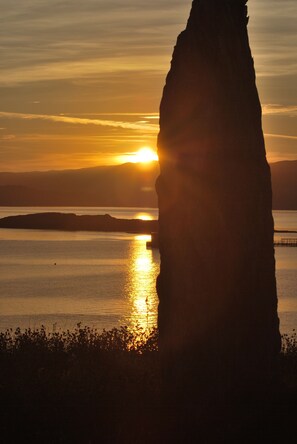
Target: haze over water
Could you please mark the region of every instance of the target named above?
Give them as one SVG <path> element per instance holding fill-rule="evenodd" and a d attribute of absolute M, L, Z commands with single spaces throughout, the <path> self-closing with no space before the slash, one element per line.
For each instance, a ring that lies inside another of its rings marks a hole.
<path fill-rule="evenodd" d="M 79 323 L 100 329 L 123 325 L 149 327 L 156 325 L 158 300 L 154 284 L 159 271 L 159 254 L 157 250 L 146 249 L 146 242 L 150 237 L 123 233 L 71 232 L 34 230 L 16 230 L 0 229 L 0 329 L 20 327 L 39 327 L 42 323 L 49 329 L 72 329 Z M 276 247 L 276 261 L 279 302 L 279 311 L 282 333 L 290 333 L 297 325 L 297 248 Z M 119 218 L 136 218 L 157 219 L 158 209 L 117 208 L 20 208 L 7 207 L 0 210 L 0 217 L 11 215 L 50 211 L 69 212 L 80 214 L 110 214 Z M 297 230 L 297 212 L 274 211 L 276 229 Z M 297 235 L 281 233 L 276 237 L 292 237 Z"/>

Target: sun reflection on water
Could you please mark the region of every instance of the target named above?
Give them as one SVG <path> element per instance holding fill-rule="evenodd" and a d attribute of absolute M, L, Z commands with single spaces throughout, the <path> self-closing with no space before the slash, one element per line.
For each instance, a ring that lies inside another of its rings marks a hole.
<path fill-rule="evenodd" d="M 156 290 L 156 279 L 159 272 L 159 265 L 153 256 L 158 252 L 146 248 L 146 242 L 151 240 L 151 236 L 147 235 L 136 236 L 131 244 L 129 266 L 129 277 L 126 291 L 130 300 L 130 312 L 127 320 L 132 329 L 138 326 L 146 330 L 156 326 L 157 322 L 157 310 L 158 300 Z"/>

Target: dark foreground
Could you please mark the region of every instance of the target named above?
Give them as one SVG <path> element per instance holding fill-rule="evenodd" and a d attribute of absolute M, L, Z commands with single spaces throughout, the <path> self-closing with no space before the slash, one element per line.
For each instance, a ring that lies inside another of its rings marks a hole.
<path fill-rule="evenodd" d="M 95 331 L 78 326 L 75 332 L 46 334 L 45 330 L 21 332 L 8 332 L 0 334 L 0 390 L 1 404 L 0 429 L 1 443 L 81 443 L 85 444 L 104 443 L 250 443 L 295 442 L 297 409 L 297 349 L 296 338 L 283 337 L 283 351 L 280 358 L 281 382 L 267 392 L 252 390 L 240 396 L 218 395 L 207 396 L 204 387 L 199 387 L 199 382 L 187 395 L 178 393 L 173 386 L 170 391 L 162 379 L 157 346 L 157 332 L 153 331 L 147 338 L 140 330 L 133 335 L 125 328 L 99 334 Z"/>

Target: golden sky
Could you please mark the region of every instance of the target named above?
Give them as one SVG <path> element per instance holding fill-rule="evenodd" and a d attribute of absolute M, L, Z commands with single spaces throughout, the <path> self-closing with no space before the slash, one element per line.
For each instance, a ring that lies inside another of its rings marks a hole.
<path fill-rule="evenodd" d="M 126 155 L 146 146 L 156 148 L 156 138 L 158 131 L 158 109 L 166 74 L 169 68 L 173 48 L 178 34 L 185 28 L 192 0 L 11 0 L 1 4 L 0 111 L 0 171 L 22 171 L 79 168 L 118 163 Z M 297 61 L 296 57 L 297 37 L 297 0 L 249 0 L 249 34 L 257 75 L 257 83 L 263 108 L 263 121 L 268 161 L 297 159 Z"/>

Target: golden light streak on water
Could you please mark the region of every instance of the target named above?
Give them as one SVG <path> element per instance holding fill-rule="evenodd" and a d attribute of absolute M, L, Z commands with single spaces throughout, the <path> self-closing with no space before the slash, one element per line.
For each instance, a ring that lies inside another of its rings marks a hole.
<path fill-rule="evenodd" d="M 158 300 L 156 290 L 156 279 L 159 272 L 159 268 L 154 258 L 154 254 L 159 254 L 151 250 L 146 248 L 146 242 L 150 240 L 152 236 L 144 235 L 139 236 L 135 236 L 134 240 L 131 244 L 129 266 L 129 283 L 126 292 L 129 296 L 130 300 L 130 310 L 128 323 L 133 329 L 138 326 L 145 330 L 152 328 L 157 325 L 157 312 Z"/>

